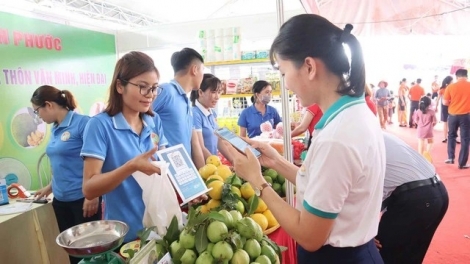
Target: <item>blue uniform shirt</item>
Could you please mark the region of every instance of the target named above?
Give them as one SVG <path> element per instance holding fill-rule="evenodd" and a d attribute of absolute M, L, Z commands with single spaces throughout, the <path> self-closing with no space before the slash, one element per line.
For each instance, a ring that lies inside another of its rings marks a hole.
<path fill-rule="evenodd" d="M 163 88 L 161 94 L 153 101 L 153 109 L 159 116 L 163 124 L 163 130 L 169 146 L 174 146 L 179 144 L 183 144 L 187 152 L 191 155 L 191 140 L 193 125 L 193 121 L 191 105 L 188 96 L 178 82 L 173 79 L 170 83 L 162 84 L 161 87 Z"/>
<path fill-rule="evenodd" d="M 81 156 L 95 158 L 103 161 L 102 173 L 110 172 L 120 167 L 130 160 L 139 155 L 152 149 L 159 142 L 155 142 L 151 139 L 157 137 L 154 135 L 155 127 L 153 118 L 147 115 L 143 115 L 144 126 L 140 134 L 135 134 L 121 112 L 111 118 L 107 113 L 103 112 L 91 118 L 85 130 L 83 147 L 81 152 Z M 145 208 L 142 198 L 142 189 L 132 175 L 131 175 L 113 190 L 102 197 L 105 203 L 104 218 L 110 220 L 119 220 L 128 224 L 129 230 L 125 238 L 125 243 L 137 238 L 137 232 L 143 228 L 142 220 Z"/>
<path fill-rule="evenodd" d="M 70 110 L 60 125 L 52 127 L 51 138 L 47 146 L 46 151 L 51 163 L 52 171 L 52 191 L 55 199 L 65 202 L 78 200 L 84 197 L 82 190 L 83 174 L 83 161 L 80 156 L 80 152 L 83 144 L 83 136 L 86 125 L 90 117 L 78 114 Z"/>
<path fill-rule="evenodd" d="M 264 115 L 256 109 L 254 105 L 250 106 L 242 111 L 238 120 L 238 126 L 247 128 L 247 136 L 250 138 L 255 137 L 260 135 L 261 133 L 260 125 L 268 120 L 274 128 L 279 123 L 282 121 L 276 109 L 272 106 L 266 105 L 266 111 Z"/>
<path fill-rule="evenodd" d="M 193 116 L 194 129 L 199 132 L 202 132 L 204 142 L 204 146 L 208 149 L 211 154 L 217 155 L 218 151 L 217 146 L 218 141 L 218 137 L 213 133 L 218 127 L 216 120 L 217 117 L 214 111 L 207 109 L 203 106 L 196 100 L 196 106 L 192 108 Z"/>

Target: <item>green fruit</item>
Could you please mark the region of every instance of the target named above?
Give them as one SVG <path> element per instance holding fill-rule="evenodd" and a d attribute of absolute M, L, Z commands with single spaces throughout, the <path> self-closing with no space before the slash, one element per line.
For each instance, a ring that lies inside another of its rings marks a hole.
<path fill-rule="evenodd" d="M 197 258 L 196 254 L 193 250 L 189 249 L 186 249 L 185 253 L 183 255 L 180 260 L 182 264 L 193 264 L 195 263 Z"/>
<path fill-rule="evenodd" d="M 262 256 L 257 257 L 255 261 L 259 263 L 260 264 L 272 264 L 272 263 L 268 257 L 264 255 L 260 255 Z"/>
<path fill-rule="evenodd" d="M 234 226 L 234 221 L 232 216 L 229 211 L 225 210 L 220 210 L 219 213 L 220 214 L 225 218 L 224 222 L 228 228 L 229 229 L 233 228 Z"/>
<path fill-rule="evenodd" d="M 261 248 L 261 254 L 267 256 L 272 263 L 275 263 L 276 261 L 276 253 L 273 248 L 268 245 L 269 244 L 262 243 Z"/>
<path fill-rule="evenodd" d="M 208 243 L 208 245 L 206 251 L 211 252 L 212 252 L 213 246 L 216 244 L 212 243 Z"/>
<path fill-rule="evenodd" d="M 210 242 L 215 243 L 216 243 L 222 240 L 228 233 L 228 229 L 225 223 L 219 221 L 215 221 L 211 223 L 210 223 L 207 229 L 207 236 Z"/>
<path fill-rule="evenodd" d="M 272 187 L 275 192 L 279 194 L 282 194 L 282 188 L 281 184 L 280 184 L 276 182 L 273 184 L 272 183 Z"/>
<path fill-rule="evenodd" d="M 182 229 L 184 230 L 180 233 L 179 240 L 180 245 L 186 249 L 190 249 L 194 248 L 195 244 L 195 236 L 196 235 L 192 234 L 185 229 Z"/>
<path fill-rule="evenodd" d="M 232 185 L 238 188 L 240 188 L 241 187 L 243 183 L 241 179 L 238 176 L 234 175 L 234 179 L 232 181 Z"/>
<path fill-rule="evenodd" d="M 278 175 L 278 174 L 275 170 L 271 169 L 266 169 L 268 170 L 264 171 L 263 175 L 266 176 L 267 176 L 271 177 L 273 181 L 275 181 Z"/>
<path fill-rule="evenodd" d="M 245 213 L 245 209 L 244 204 L 240 201 L 238 201 L 237 205 L 236 203 L 236 207 L 235 209 L 241 213 L 243 215 Z"/>
<path fill-rule="evenodd" d="M 267 183 L 271 184 L 272 186 L 273 184 L 273 179 L 269 176 L 263 176 Z"/>
<path fill-rule="evenodd" d="M 249 264 L 250 262 L 250 257 L 248 254 L 248 253 L 241 249 L 238 249 L 234 254 L 230 262 L 232 264 Z"/>
<path fill-rule="evenodd" d="M 231 192 L 239 197 L 241 197 L 241 195 L 240 191 L 237 187 L 233 186 L 231 186 Z"/>
<path fill-rule="evenodd" d="M 261 247 L 258 241 L 254 239 L 251 239 L 247 240 L 244 246 L 244 250 L 247 252 L 251 259 L 255 259 L 259 256 L 261 255 Z"/>
<path fill-rule="evenodd" d="M 204 252 L 200 254 L 200 255 L 197 259 L 195 263 L 196 264 L 210 264 L 214 262 L 214 259 L 211 253 L 211 251 L 204 251 Z"/>
<path fill-rule="evenodd" d="M 285 177 L 281 176 L 283 175 L 278 175 L 277 180 L 278 183 L 283 184 L 285 181 Z"/>
<path fill-rule="evenodd" d="M 237 222 L 243 218 L 242 214 L 237 210 L 231 210 L 230 213 L 232 216 L 234 223 L 235 226 Z"/>
<path fill-rule="evenodd" d="M 173 258 L 181 248 L 181 246 L 179 242 L 178 241 L 174 241 L 170 246 L 170 253 Z"/>
<path fill-rule="evenodd" d="M 237 230 L 240 235 L 248 239 L 255 239 L 259 241 L 261 241 L 261 240 L 263 236 L 263 232 L 261 228 L 253 219 L 249 217 L 245 217 L 237 222 L 236 227 L 237 225 Z"/>
<path fill-rule="evenodd" d="M 282 185 L 281 189 L 284 194 L 286 194 L 286 183 L 285 181 Z"/>
<path fill-rule="evenodd" d="M 215 244 L 212 250 L 212 255 L 216 260 L 223 261 L 227 261 L 231 259 L 233 257 L 234 253 L 232 248 L 230 244 L 224 241 L 220 241 Z"/>

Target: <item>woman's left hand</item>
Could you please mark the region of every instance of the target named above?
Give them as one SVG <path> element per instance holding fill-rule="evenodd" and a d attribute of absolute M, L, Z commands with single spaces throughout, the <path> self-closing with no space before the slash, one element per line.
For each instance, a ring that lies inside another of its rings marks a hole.
<path fill-rule="evenodd" d="M 86 218 L 90 217 L 96 214 L 98 211 L 100 205 L 99 204 L 99 197 L 93 199 L 92 200 L 84 199 L 83 208 L 83 216 Z"/>
<path fill-rule="evenodd" d="M 235 171 L 238 176 L 251 183 L 252 185 L 257 186 L 264 184 L 264 179 L 261 173 L 261 166 L 258 160 L 251 150 L 247 148 L 244 155 L 236 150 L 230 143 L 224 141 L 224 143 L 232 156 L 233 160 L 233 164 Z"/>
<path fill-rule="evenodd" d="M 205 194 L 202 195 L 194 199 L 187 204 L 190 206 L 196 204 L 198 204 L 208 199 L 208 196 Z"/>

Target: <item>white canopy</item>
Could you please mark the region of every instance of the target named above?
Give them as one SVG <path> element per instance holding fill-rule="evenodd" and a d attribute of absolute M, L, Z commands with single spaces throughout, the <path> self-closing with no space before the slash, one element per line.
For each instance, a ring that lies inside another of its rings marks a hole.
<path fill-rule="evenodd" d="M 308 13 L 314 13 L 325 17 L 339 26 L 349 23 L 353 24 L 354 28 L 354 33 L 361 36 L 400 35 L 470 35 L 470 0 L 456 0 L 450 1 L 438 0 L 349 0 L 300 0 Z"/>

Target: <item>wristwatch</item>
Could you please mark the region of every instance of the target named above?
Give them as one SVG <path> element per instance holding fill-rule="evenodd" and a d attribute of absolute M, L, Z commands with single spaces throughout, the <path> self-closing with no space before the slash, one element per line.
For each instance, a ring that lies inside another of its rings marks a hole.
<path fill-rule="evenodd" d="M 255 194 L 256 196 L 260 197 L 262 195 L 262 191 L 266 188 L 271 187 L 273 186 L 271 184 L 266 182 L 267 183 L 263 183 L 260 187 L 256 187 L 254 188 Z"/>

